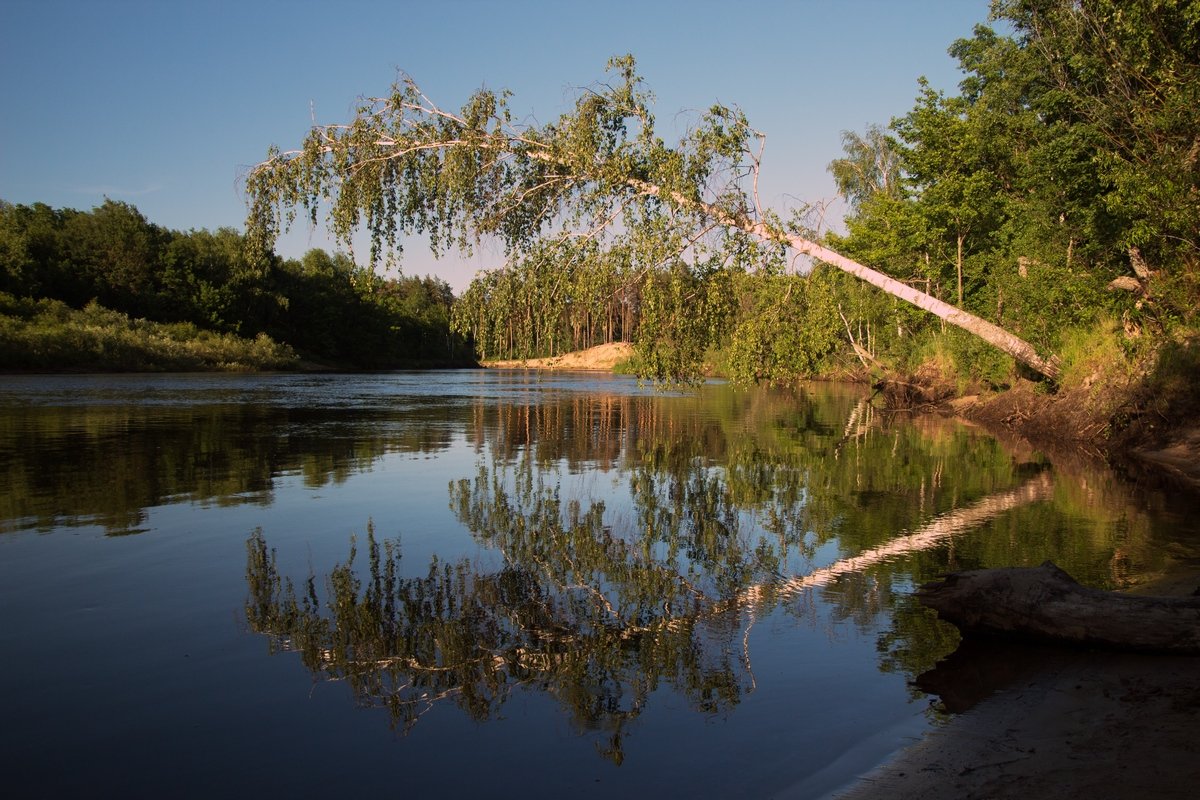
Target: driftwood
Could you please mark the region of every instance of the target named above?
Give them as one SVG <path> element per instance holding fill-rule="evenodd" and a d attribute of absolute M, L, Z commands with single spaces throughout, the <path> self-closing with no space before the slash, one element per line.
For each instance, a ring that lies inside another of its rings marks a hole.
<path fill-rule="evenodd" d="M 1039 567 L 991 569 L 952 573 L 941 581 L 923 585 L 917 592 L 920 603 L 936 611 L 939 617 L 956 625 L 965 633 L 991 633 L 1067 643 L 1097 645 L 1136 650 L 1200 654 L 1200 597 L 1141 597 L 1085 588 L 1049 561 Z"/>

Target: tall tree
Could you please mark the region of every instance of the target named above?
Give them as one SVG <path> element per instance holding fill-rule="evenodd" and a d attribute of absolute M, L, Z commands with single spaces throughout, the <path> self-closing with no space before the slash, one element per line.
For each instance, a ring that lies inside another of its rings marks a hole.
<path fill-rule="evenodd" d="M 371 235 L 373 258 L 385 245 L 394 250 L 400 233 L 427 233 L 435 250 L 467 245 L 485 235 L 498 237 L 510 251 L 521 252 L 545 236 L 617 237 L 623 226 L 663 217 L 687 231 L 691 246 L 707 236 L 738 242 L 729 252 L 761 251 L 762 260 L 781 247 L 824 261 L 981 337 L 1046 376 L 1057 377 L 1057 363 L 1038 354 L 1033 346 L 995 325 L 822 246 L 759 204 L 757 189 L 763 138 L 738 110 L 716 104 L 675 147 L 668 147 L 656 132 L 648 96 L 630 55 L 609 62 L 619 81 L 582 93 L 571 112 L 542 127 L 514 124 L 505 95 L 481 89 L 456 114 L 438 107 L 407 77 L 396 83 L 390 96 L 364 100 L 350 124 L 313 127 L 300 149 L 285 152 L 272 147 L 266 160 L 247 173 L 246 187 L 249 195 L 248 236 L 266 253 L 277 234 L 302 208 L 314 221 L 327 200 L 333 232 L 346 240 L 363 221 Z"/>
<path fill-rule="evenodd" d="M 1162 307 L 1163 316 L 1193 320 L 1200 305 L 1200 4 L 1187 0 L 995 0 L 992 14 L 1014 26 L 1019 45 L 1036 56 L 1054 104 L 1041 109 L 1049 120 L 1073 122 L 1073 129 L 1086 131 L 1087 165 L 1102 190 L 1096 193 L 1090 210 L 1125 252 L 1124 269 L 1140 283 L 1143 296 Z"/>
<path fill-rule="evenodd" d="M 902 152 L 907 179 L 921 201 L 920 206 L 932 230 L 939 232 L 946 245 L 944 259 L 952 265 L 958 306 L 962 307 L 964 300 L 964 263 L 972 241 L 986 236 L 998 228 L 1003 218 L 1004 174 L 1009 171 L 1003 162 L 1007 152 L 1000 148 L 1000 158 L 990 158 L 992 141 L 978 123 L 979 116 L 969 113 L 973 107 L 962 97 L 948 98 L 922 82 L 922 92 L 915 109 L 894 125 L 909 146 Z"/>
<path fill-rule="evenodd" d="M 864 135 L 849 131 L 843 131 L 842 136 L 843 149 L 847 155 L 831 162 L 828 168 L 834 179 L 840 194 L 847 199 L 853 210 L 859 209 L 866 200 L 880 194 L 890 197 L 898 197 L 902 194 L 901 179 L 901 158 L 895 141 L 882 126 L 874 124 L 868 126 Z"/>

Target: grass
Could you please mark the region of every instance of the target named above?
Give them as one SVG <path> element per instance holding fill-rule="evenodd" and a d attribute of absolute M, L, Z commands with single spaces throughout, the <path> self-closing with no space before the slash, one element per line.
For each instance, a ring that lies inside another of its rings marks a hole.
<path fill-rule="evenodd" d="M 1138 375 L 1137 353 L 1130 351 L 1129 344 L 1119 323 L 1110 318 L 1103 318 L 1088 326 L 1068 329 L 1062 335 L 1058 352 L 1062 369 L 1061 385 L 1064 389 L 1087 388 L 1097 384 L 1127 384 Z"/>
<path fill-rule="evenodd" d="M 159 323 L 131 318 L 93 303 L 79 311 L 58 301 L 21 299 L 0 292 L 0 369 L 11 371 L 247 371 L 297 368 L 299 360 L 293 349 L 262 334 L 252 339 L 200 329 L 189 323 Z"/>

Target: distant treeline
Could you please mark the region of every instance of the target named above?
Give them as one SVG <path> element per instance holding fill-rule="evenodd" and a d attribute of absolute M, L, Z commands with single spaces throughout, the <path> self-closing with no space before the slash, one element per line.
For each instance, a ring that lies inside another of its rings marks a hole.
<path fill-rule="evenodd" d="M 241 233 L 233 229 L 174 231 L 153 224 L 130 204 L 109 200 L 90 211 L 52 208 L 44 204 L 14 205 L 0 201 L 0 292 L 8 296 L 0 311 L 8 320 L 1 329 L 0 368 L 53 368 L 71 347 L 113 349 L 95 336 L 79 338 L 104 319 L 106 339 L 180 340 L 205 334 L 208 341 L 254 341 L 272 357 L 260 364 L 233 356 L 226 360 L 244 367 L 279 366 L 287 345 L 302 358 L 332 367 L 380 368 L 465 363 L 473 358 L 469 346 L 448 327 L 454 297 L 447 283 L 432 277 L 385 278 L 355 264 L 348 255 L 312 249 L 300 260 L 253 254 Z M 211 368 L 212 363 L 174 360 L 169 354 L 161 365 L 144 349 L 127 361 L 97 356 L 96 368 Z M 90 308 L 90 318 L 67 313 Z M 148 332 L 155 322 L 171 327 Z M 96 306 L 118 315 L 100 315 Z"/>

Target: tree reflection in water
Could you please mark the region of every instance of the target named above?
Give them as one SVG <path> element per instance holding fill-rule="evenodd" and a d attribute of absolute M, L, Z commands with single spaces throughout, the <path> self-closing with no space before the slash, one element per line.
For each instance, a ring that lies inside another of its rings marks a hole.
<path fill-rule="evenodd" d="M 781 606 L 804 609 L 804 592 L 882 562 L 887 556 L 934 546 L 952 534 L 1020 504 L 1043 498 L 1052 486 L 1045 474 L 1018 488 L 941 517 L 879 552 L 867 552 L 801 577 L 781 577 L 778 566 L 787 560 L 788 541 L 748 540 L 719 480 L 696 475 L 683 495 L 688 511 L 680 517 L 648 513 L 655 495 L 635 495 L 642 535 L 624 540 L 604 521 L 604 503 L 561 502 L 558 490 L 536 484 L 532 470 L 517 470 L 510 493 L 503 473 L 482 468 L 477 478 L 450 485 L 451 506 L 478 541 L 502 554 L 506 567 L 486 574 L 465 559 L 450 563 L 434 559 L 423 577 L 401 577 L 399 543 L 376 540 L 372 524 L 367 527 L 368 570 L 362 578 L 355 570 L 356 545 L 352 543 L 349 559 L 328 574 L 324 614 L 314 575 L 299 592 L 280 575 L 261 531 L 249 537 L 247 619 L 254 630 L 270 635 L 273 650 L 296 650 L 315 676 L 348 683 L 360 704 L 387 707 L 393 725 L 406 731 L 440 700 L 451 699 L 476 720 L 492 719 L 516 686 L 541 689 L 557 699 L 580 730 L 602 732 L 601 753 L 619 764 L 626 724 L 641 713 L 651 692 L 664 682 L 689 699 L 697 712 L 714 713 L 732 708 L 753 686 L 748 635 L 755 618 Z M 863 600 L 879 593 L 871 581 L 850 582 Z"/>
<path fill-rule="evenodd" d="M 398 543 L 377 541 L 369 524 L 367 532 L 369 575 L 361 578 L 354 573 L 355 544 L 346 563 L 333 568 L 327 579 L 327 614 L 323 614 L 314 576 L 298 591 L 277 573 L 274 554 L 259 531 L 248 539 L 248 620 L 253 630 L 269 635 L 273 650 L 295 650 L 315 676 L 347 682 L 360 704 L 387 707 L 393 724 L 406 731 L 438 701 L 451 698 L 477 721 L 493 718 L 515 686 L 529 686 L 555 696 L 579 729 L 602 732 L 607 738 L 600 751 L 619 764 L 624 724 L 640 714 L 650 693 L 664 680 L 692 699 L 698 711 L 715 712 L 735 704 L 749 688 L 749 664 L 728 645 L 737 628 L 735 614 L 714 618 L 668 610 L 696 605 L 693 590 L 668 570 L 633 556 L 604 530 L 599 509 L 558 519 L 556 499 L 546 494 L 538 504 L 540 527 L 529 536 L 543 541 L 526 565 L 514 562 L 495 573 L 481 574 L 465 559 L 450 564 L 434 559 L 423 578 L 400 578 Z M 614 603 L 599 589 L 579 582 L 575 561 L 595 565 L 623 586 Z"/>
<path fill-rule="evenodd" d="M 597 748 L 616 763 L 622 760 L 622 738 L 659 687 L 670 687 L 701 713 L 729 712 L 754 688 L 749 633 L 756 620 L 779 612 L 805 619 L 848 620 L 876 638 L 881 670 L 915 677 L 955 648 L 958 634 L 914 603 L 911 588 L 951 569 L 1054 560 L 1096 586 L 1109 575 L 1117 547 L 1142 561 L 1157 550 L 1144 520 L 1133 516 L 1117 530 L 1103 518 L 1110 506 L 1072 503 L 1073 480 L 1060 480 L 1036 454 L 1019 458 L 993 440 L 944 420 L 882 420 L 867 402 L 841 403 L 841 422 L 813 400 L 757 394 L 748 408 L 733 404 L 716 415 L 672 415 L 657 398 L 623 398 L 603 407 L 623 421 L 618 425 L 581 400 L 529 411 L 492 424 L 479 414 L 477 451 L 490 460 L 474 477 L 449 484 L 450 507 L 461 524 L 502 567 L 434 558 L 423 574 L 401 572 L 399 543 L 379 540 L 367 526 L 368 568 L 355 567 L 356 549 L 319 584 L 315 575 L 298 589 L 281 576 L 261 531 L 248 540 L 248 622 L 279 650 L 296 650 L 316 677 L 347 682 L 360 704 L 387 707 L 394 727 L 406 731 L 441 700 L 455 703 L 476 720 L 494 718 L 517 687 L 544 691 L 561 705 L 577 728 L 597 736 Z M 595 452 L 600 470 L 616 469 L 628 496 L 581 502 L 546 482 L 589 473 L 586 458 Z"/>

